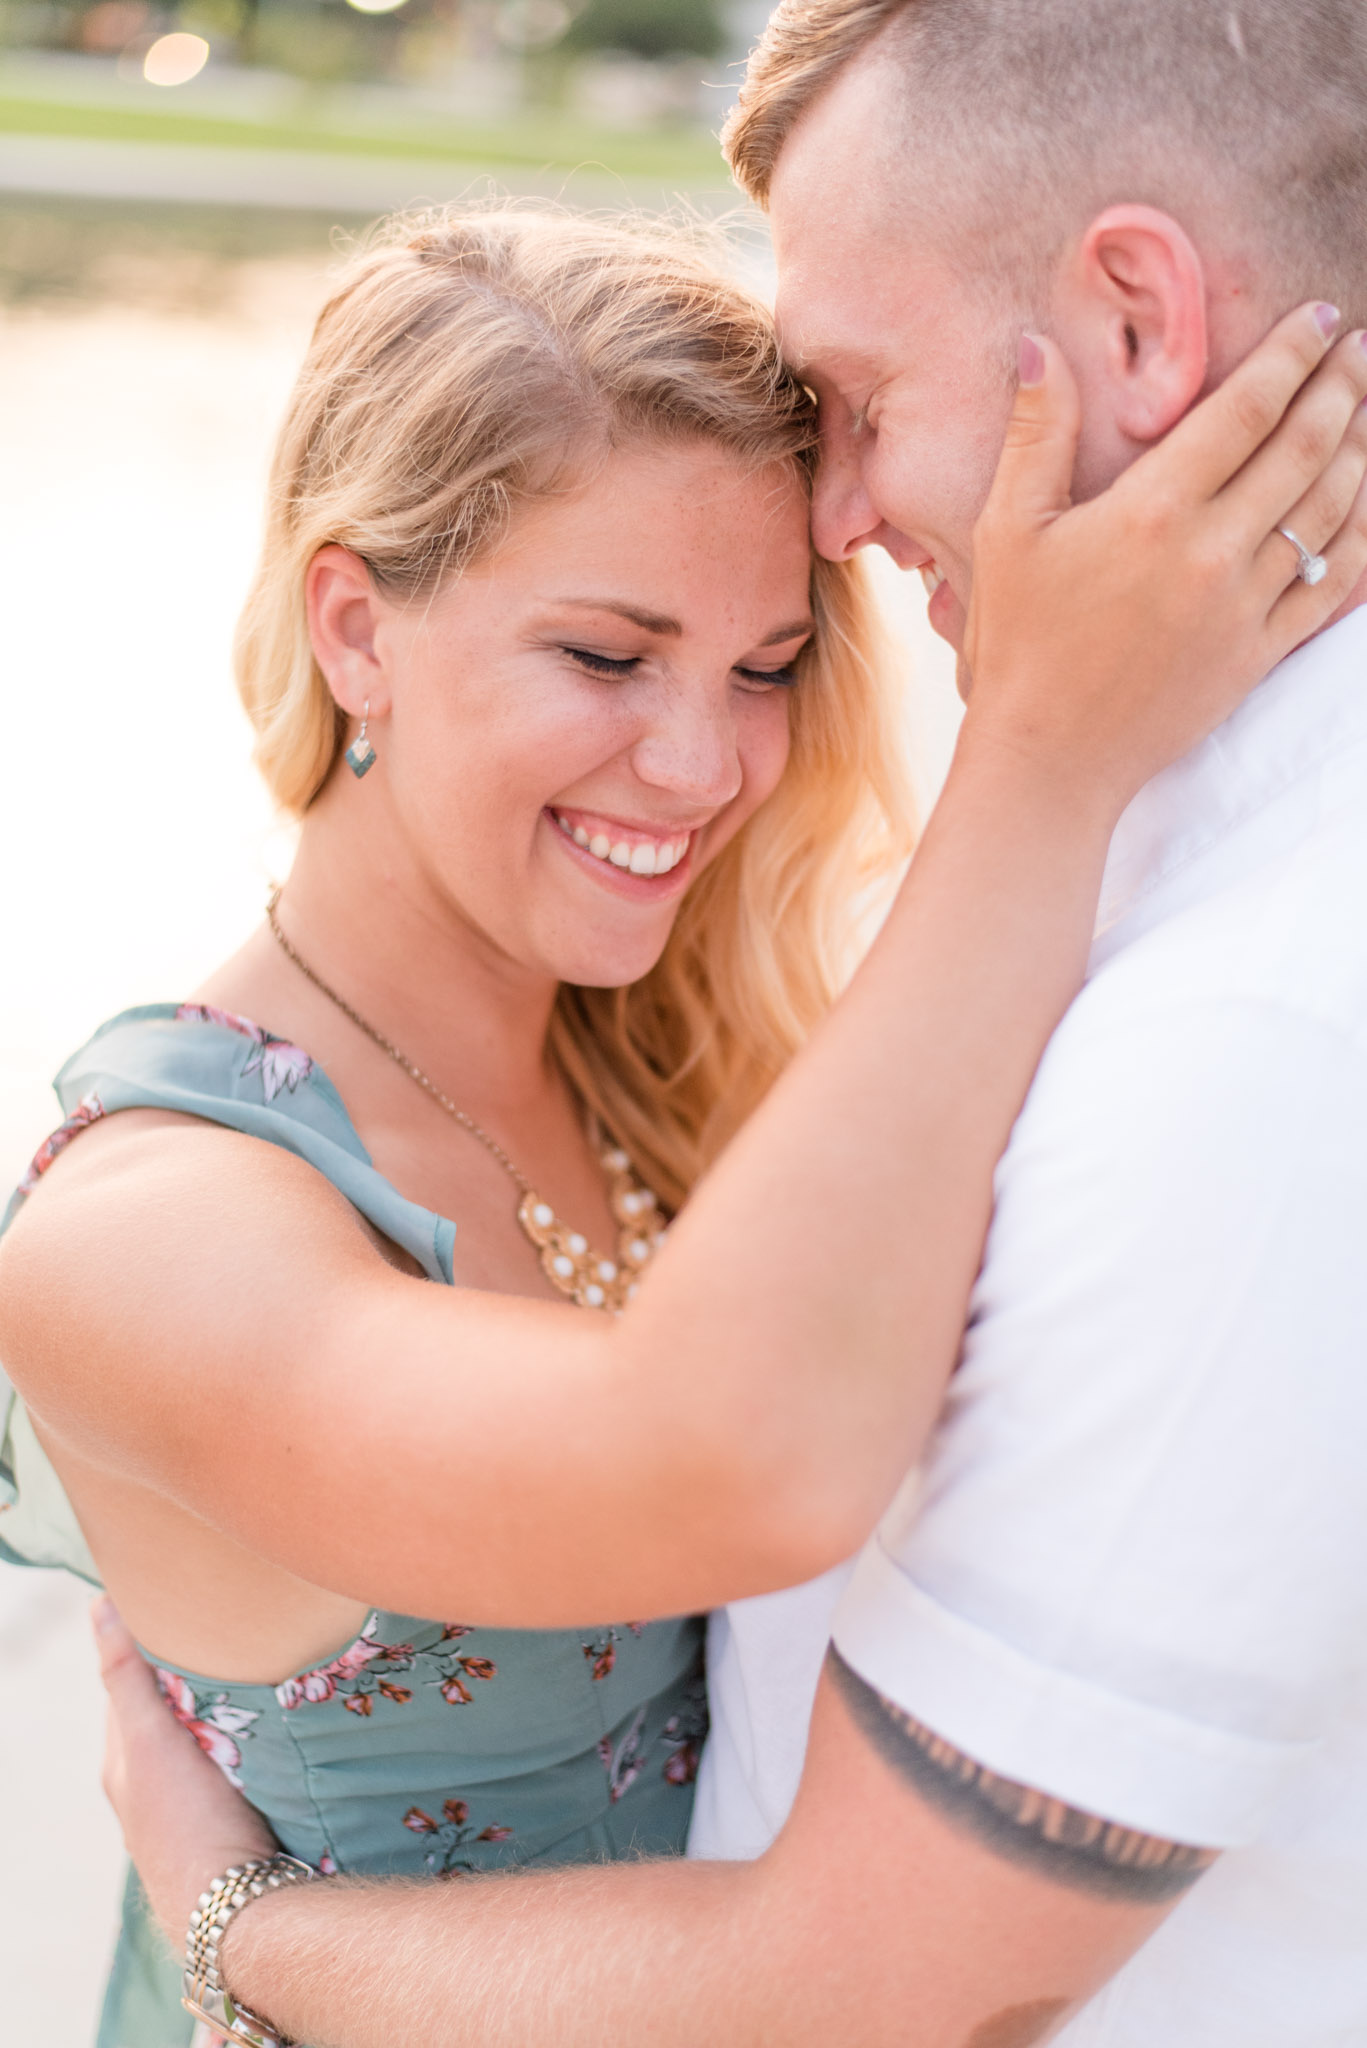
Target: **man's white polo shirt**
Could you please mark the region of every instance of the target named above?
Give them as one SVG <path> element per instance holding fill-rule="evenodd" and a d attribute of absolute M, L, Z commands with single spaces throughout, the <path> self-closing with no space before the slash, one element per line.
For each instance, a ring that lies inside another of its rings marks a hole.
<path fill-rule="evenodd" d="M 1293 655 L 1213 738 L 1147 788 L 1123 819 L 1111 851 L 1089 981 L 1053 1039 L 998 1173 L 996 1212 L 960 1367 L 924 1466 L 849 1574 L 719 1616 L 713 1631 L 714 1736 L 700 1789 L 693 1854 L 755 1854 L 787 1813 L 826 1632 L 865 1680 L 987 1767 L 1124 1825 L 1228 1852 L 1109 1986 L 1062 2033 L 1068 2048 L 1355 2048 L 1367 2043 L 1367 608 Z"/>

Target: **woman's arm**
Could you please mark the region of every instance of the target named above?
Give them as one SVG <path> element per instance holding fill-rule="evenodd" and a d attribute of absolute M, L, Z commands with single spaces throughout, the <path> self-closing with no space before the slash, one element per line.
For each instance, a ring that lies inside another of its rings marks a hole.
<path fill-rule="evenodd" d="M 1066 510 L 1077 411 L 1071 381 L 1053 351 L 1045 384 L 1022 392 L 979 546 L 970 645 L 974 692 L 948 785 L 891 916 L 846 996 L 700 1189 L 622 1321 L 410 1280 L 383 1263 L 345 1201 L 287 1154 L 193 1124 L 153 1128 L 130 1116 L 68 1152 L 11 1230 L 0 1263 L 0 1352 L 51 1442 L 166 1493 L 221 1530 L 312 1582 L 394 1609 L 493 1624 L 550 1625 L 701 1606 L 812 1574 L 858 1545 L 919 1449 L 954 1360 L 990 1208 L 992 1173 L 1046 1040 L 1082 977 L 1109 833 L 1141 783 L 1227 715 L 1253 682 L 1343 603 L 1367 563 L 1367 521 L 1361 503 L 1367 356 L 1353 337 L 1293 396 L 1325 346 L 1306 308 L 1102 500 Z M 1287 543 L 1268 540 L 1280 519 L 1326 547 L 1330 574 L 1316 591 L 1291 582 Z"/>

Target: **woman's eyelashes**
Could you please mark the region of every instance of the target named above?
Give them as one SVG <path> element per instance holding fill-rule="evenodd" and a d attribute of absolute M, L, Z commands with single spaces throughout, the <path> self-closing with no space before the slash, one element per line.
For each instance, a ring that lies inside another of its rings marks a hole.
<path fill-rule="evenodd" d="M 562 649 L 571 659 L 590 673 L 609 678 L 622 679 L 630 677 L 638 669 L 641 657 L 612 658 L 584 649 L 568 646 Z"/>
<path fill-rule="evenodd" d="M 764 670 L 754 669 L 738 664 L 734 672 L 757 684 L 791 687 L 797 683 L 798 677 L 795 666 L 791 663 L 777 670 Z"/>
<path fill-rule="evenodd" d="M 588 673 L 607 679 L 624 680 L 634 675 L 640 667 L 643 657 L 638 656 L 615 658 L 577 647 L 566 646 L 561 650 Z M 737 663 L 733 671 L 750 685 L 792 687 L 798 680 L 795 664 L 790 663 L 777 670 L 760 669 Z"/>

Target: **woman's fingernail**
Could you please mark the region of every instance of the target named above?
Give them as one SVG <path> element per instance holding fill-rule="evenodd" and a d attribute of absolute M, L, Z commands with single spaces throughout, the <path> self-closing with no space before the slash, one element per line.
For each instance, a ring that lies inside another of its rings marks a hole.
<path fill-rule="evenodd" d="M 1019 382 L 1023 387 L 1032 388 L 1043 383 L 1045 372 L 1045 355 L 1037 339 L 1027 331 L 1020 336 L 1018 360 L 1019 364 Z"/>
<path fill-rule="evenodd" d="M 120 1617 L 112 1600 L 106 1594 L 92 1602 L 91 1615 L 92 1621 L 96 1634 L 101 1634 L 118 1624 Z"/>
<path fill-rule="evenodd" d="M 1367 330 L 1364 330 L 1359 333 L 1358 339 L 1360 348 L 1367 352 Z"/>
<path fill-rule="evenodd" d="M 1315 308 L 1315 317 L 1322 334 L 1327 338 L 1332 336 L 1338 327 L 1341 315 L 1337 307 L 1327 302 L 1321 302 Z"/>

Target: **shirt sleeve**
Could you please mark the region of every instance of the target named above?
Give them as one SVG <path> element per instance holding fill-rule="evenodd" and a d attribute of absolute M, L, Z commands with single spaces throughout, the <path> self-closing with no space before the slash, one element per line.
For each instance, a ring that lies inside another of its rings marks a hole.
<path fill-rule="evenodd" d="M 1286 1784 L 1339 1717 L 1367 1668 L 1367 1068 L 1361 1046 L 1314 1018 L 1248 999 L 1152 1013 L 1098 1030 L 1083 999 L 1055 1039 L 999 1171 L 997 1209 L 962 1360 L 925 1467 L 860 1559 L 833 1630 L 840 1653 L 867 1682 L 987 1768 L 1131 1828 L 1198 1845 L 1229 1848 L 1257 1839 Z"/>

